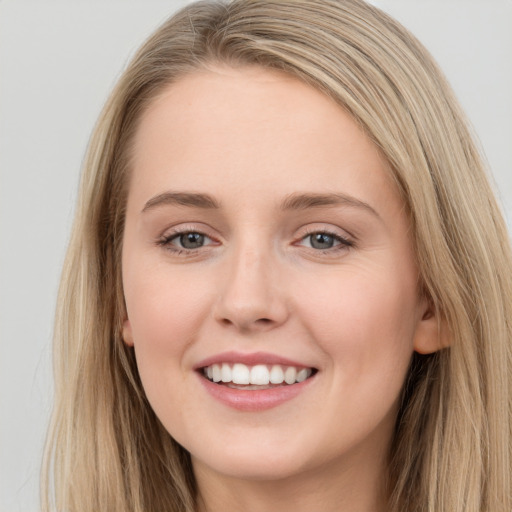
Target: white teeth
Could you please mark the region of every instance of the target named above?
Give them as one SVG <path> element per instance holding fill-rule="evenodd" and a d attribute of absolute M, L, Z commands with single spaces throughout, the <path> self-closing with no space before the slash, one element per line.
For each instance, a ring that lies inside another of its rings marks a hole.
<path fill-rule="evenodd" d="M 297 372 L 296 381 L 300 383 L 301 382 L 307 379 L 307 377 L 311 374 L 309 373 L 308 375 L 309 370 L 305 368 L 303 368 Z"/>
<path fill-rule="evenodd" d="M 273 384 L 282 384 L 284 381 L 284 372 L 281 366 L 275 365 L 271 368 L 270 375 L 270 382 Z"/>
<path fill-rule="evenodd" d="M 287 367 L 285 371 L 284 376 L 285 381 L 287 384 L 291 384 L 295 383 L 296 379 L 297 373 L 296 369 L 293 367 Z"/>
<path fill-rule="evenodd" d="M 221 368 L 218 364 L 214 364 L 212 367 L 213 381 L 216 382 L 220 382 L 222 378 L 221 372 Z"/>
<path fill-rule="evenodd" d="M 232 373 L 231 368 L 228 363 L 223 363 L 221 369 L 221 378 L 222 382 L 226 383 L 232 381 Z"/>
<path fill-rule="evenodd" d="M 270 380 L 269 369 L 264 365 L 257 365 L 251 368 L 250 375 L 250 384 L 257 385 L 268 385 Z"/>
<path fill-rule="evenodd" d="M 232 382 L 236 384 L 250 384 L 249 380 L 250 374 L 249 369 L 246 365 L 242 364 L 234 364 L 232 370 Z"/>
<path fill-rule="evenodd" d="M 313 370 L 310 368 L 302 368 L 299 370 L 292 366 L 284 367 L 280 365 L 267 366 L 263 364 L 259 364 L 251 367 L 241 363 L 236 363 L 232 365 L 228 363 L 214 364 L 207 367 L 203 368 L 203 374 L 211 381 L 218 383 L 230 383 L 243 386 L 252 386 L 244 389 L 254 389 L 254 386 L 260 386 L 279 385 L 285 383 L 289 385 L 302 382 L 312 375 Z"/>

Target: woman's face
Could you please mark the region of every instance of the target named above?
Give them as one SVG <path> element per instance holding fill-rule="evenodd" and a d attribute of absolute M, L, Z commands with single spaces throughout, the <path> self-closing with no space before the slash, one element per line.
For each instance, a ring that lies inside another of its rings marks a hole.
<path fill-rule="evenodd" d="M 371 468 L 383 462 L 396 418 L 397 402 L 413 351 L 434 351 L 436 323 L 418 292 L 418 278 L 405 209 L 383 159 L 372 142 L 340 107 L 315 89 L 287 75 L 258 68 L 217 67 L 185 76 L 154 100 L 142 118 L 136 137 L 128 200 L 122 262 L 127 314 L 123 334 L 126 343 L 134 346 L 140 377 L 152 408 L 171 435 L 191 453 L 196 472 L 248 479 L 282 478 L 323 469 Z"/>

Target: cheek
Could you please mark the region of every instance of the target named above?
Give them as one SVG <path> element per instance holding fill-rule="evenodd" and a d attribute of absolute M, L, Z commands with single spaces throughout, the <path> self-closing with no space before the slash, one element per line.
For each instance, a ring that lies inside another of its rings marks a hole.
<path fill-rule="evenodd" d="M 156 369 L 171 365 L 180 372 L 182 356 L 187 347 L 194 343 L 204 316 L 208 314 L 207 295 L 196 280 L 188 279 L 185 272 L 170 272 L 168 266 L 151 265 L 146 268 L 142 265 L 128 267 L 125 276 L 125 297 L 128 317 L 130 321 L 139 371 L 143 380 L 146 375 L 153 379 L 157 374 Z M 162 372 L 163 375 L 170 372 Z"/>
<path fill-rule="evenodd" d="M 384 381 L 396 381 L 398 386 L 405 375 L 413 350 L 413 341 L 416 322 L 416 298 L 414 282 L 405 278 L 397 280 L 391 278 L 383 272 L 348 272 L 336 279 L 326 282 L 320 287 L 310 287 L 307 294 L 303 293 L 302 316 L 309 332 L 335 365 L 341 367 L 343 371 L 339 373 L 344 379 L 370 381 L 372 374 Z"/>
<path fill-rule="evenodd" d="M 168 266 L 153 265 L 128 267 L 131 273 L 126 272 L 125 287 L 125 299 L 132 332 L 138 371 L 147 397 L 153 409 L 165 425 L 173 425 L 175 429 L 181 426 L 183 417 L 192 405 L 183 390 L 192 385 L 191 380 L 195 377 L 185 365 L 184 355 L 199 335 L 199 328 L 210 309 L 206 303 L 208 299 L 198 282 L 187 277 L 185 272 L 170 272 Z"/>

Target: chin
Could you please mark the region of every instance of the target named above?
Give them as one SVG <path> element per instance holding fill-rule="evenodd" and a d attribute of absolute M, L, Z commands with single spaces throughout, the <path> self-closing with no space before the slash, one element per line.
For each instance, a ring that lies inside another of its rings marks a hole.
<path fill-rule="evenodd" d="M 283 444 L 279 447 L 268 443 L 254 443 L 250 445 L 246 440 L 243 445 L 232 443 L 222 445 L 215 449 L 211 449 L 206 453 L 191 454 L 194 467 L 198 466 L 228 477 L 246 480 L 260 481 L 269 480 L 282 480 L 301 472 L 302 469 L 308 465 L 304 452 L 300 448 L 287 446 L 286 452 L 282 450 Z"/>
<path fill-rule="evenodd" d="M 254 457 L 248 458 L 237 457 L 233 459 L 227 456 L 222 462 L 216 461 L 212 464 L 213 461 L 200 461 L 192 457 L 194 468 L 197 464 L 208 467 L 209 470 L 229 478 L 251 481 L 274 481 L 283 480 L 293 476 L 298 473 L 297 465 L 280 457 L 278 463 L 275 458 L 269 459 L 265 457 L 265 453 Z"/>

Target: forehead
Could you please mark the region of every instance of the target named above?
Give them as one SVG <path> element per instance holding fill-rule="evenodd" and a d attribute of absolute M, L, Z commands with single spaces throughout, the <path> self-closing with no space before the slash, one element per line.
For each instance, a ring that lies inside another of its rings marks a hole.
<path fill-rule="evenodd" d="M 283 195 L 301 189 L 318 192 L 329 192 L 332 187 L 348 188 L 345 192 L 354 193 L 369 182 L 379 191 L 380 201 L 396 193 L 390 181 L 388 164 L 376 147 L 347 113 L 329 97 L 296 78 L 281 72 L 258 67 L 234 68 L 223 66 L 198 71 L 183 77 L 163 90 L 150 104 L 141 119 L 134 141 L 132 190 L 148 189 L 146 194 L 162 192 L 149 189 L 153 183 L 156 188 L 205 188 L 214 193 L 228 190 L 242 192 Z"/>
<path fill-rule="evenodd" d="M 351 117 L 344 113 L 341 107 L 332 99 L 297 78 L 279 71 L 253 66 L 234 69 L 225 66 L 200 70 L 186 75 L 163 90 L 150 104 L 142 116 L 136 139 L 136 144 L 148 144 L 150 137 L 154 142 L 162 136 L 178 141 L 190 140 L 202 135 L 209 135 L 200 139 L 203 146 L 216 143 L 215 136 L 229 135 L 234 144 L 246 136 L 260 135 L 284 142 L 290 136 L 313 137 L 318 134 L 325 138 L 329 132 L 334 141 L 343 131 L 343 140 L 350 144 L 356 139 L 363 140 L 364 136 Z M 300 141 L 296 139 L 298 151 L 300 147 Z M 376 148 L 368 146 L 374 153 Z"/>

